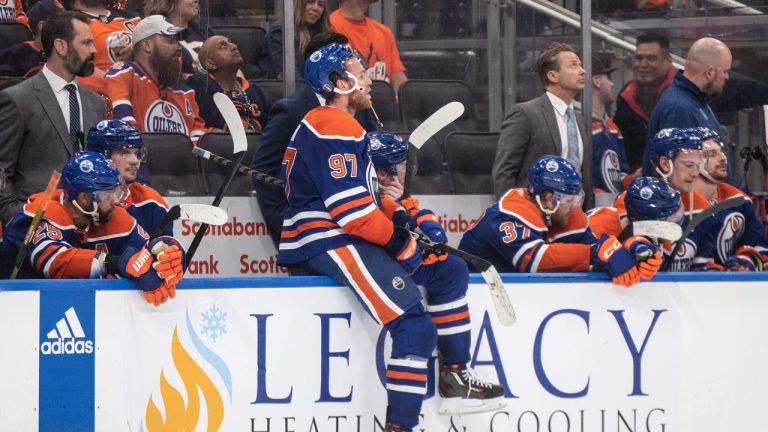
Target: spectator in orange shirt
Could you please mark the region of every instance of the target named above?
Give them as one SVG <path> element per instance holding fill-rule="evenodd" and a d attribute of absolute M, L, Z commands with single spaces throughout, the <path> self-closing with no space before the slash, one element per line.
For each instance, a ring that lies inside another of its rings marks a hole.
<path fill-rule="evenodd" d="M 405 73 L 406 69 L 401 61 L 398 49 L 392 31 L 386 26 L 371 19 L 366 16 L 371 0 L 340 0 L 339 9 L 330 14 L 330 20 L 333 31 L 343 34 L 349 39 L 351 47 L 360 53 L 367 64 L 369 77 L 373 80 L 384 80 L 390 83 L 396 96 L 400 86 L 408 79 Z"/>

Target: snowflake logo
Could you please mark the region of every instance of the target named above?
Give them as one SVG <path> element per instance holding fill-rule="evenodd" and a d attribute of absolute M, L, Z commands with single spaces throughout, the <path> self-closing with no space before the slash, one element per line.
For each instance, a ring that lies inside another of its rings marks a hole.
<path fill-rule="evenodd" d="M 206 311 L 201 314 L 203 322 L 202 334 L 208 336 L 215 343 L 217 338 L 226 332 L 226 319 L 227 313 L 218 308 L 214 304 Z"/>

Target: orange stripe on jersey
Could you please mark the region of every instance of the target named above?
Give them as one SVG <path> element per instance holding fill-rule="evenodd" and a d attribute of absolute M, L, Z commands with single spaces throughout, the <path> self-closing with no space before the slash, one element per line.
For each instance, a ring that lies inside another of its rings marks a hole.
<path fill-rule="evenodd" d="M 43 267 L 43 262 L 51 255 L 55 252 L 59 250 L 62 246 L 49 245 L 51 246 L 45 248 L 38 256 L 34 263 L 34 267 L 38 272 L 42 273 Z"/>
<path fill-rule="evenodd" d="M 139 204 L 148 201 L 155 201 L 167 208 L 169 207 L 163 197 L 154 189 L 146 185 L 141 184 L 136 181 L 129 186 L 130 193 L 128 199 L 128 204 Z"/>
<path fill-rule="evenodd" d="M 386 376 L 389 378 L 410 380 L 426 382 L 427 378 L 427 374 L 418 374 L 414 373 L 397 371 L 387 370 Z"/>
<path fill-rule="evenodd" d="M 352 208 L 356 207 L 360 207 L 373 201 L 372 197 L 370 196 L 365 196 L 355 200 L 350 201 L 335 208 L 329 212 L 332 217 L 335 217 L 340 214 Z"/>
<path fill-rule="evenodd" d="M 709 202 L 703 195 L 696 191 L 692 191 L 693 195 L 693 212 L 696 213 L 705 209 L 711 206 Z M 690 198 L 689 193 L 681 192 L 681 199 L 683 203 L 686 212 L 691 211 L 690 206 Z"/>
<path fill-rule="evenodd" d="M 364 297 L 374 309 L 372 312 L 376 315 L 382 324 L 386 324 L 398 317 L 398 314 L 393 310 L 381 299 L 363 273 L 354 257 L 347 247 L 342 247 L 334 250 L 342 261 L 350 275 L 352 280 L 359 290 L 358 294 Z"/>
<path fill-rule="evenodd" d="M 300 234 L 305 231 L 315 228 L 323 227 L 324 228 L 336 228 L 339 226 L 337 224 L 331 221 L 326 221 L 322 220 L 318 221 L 309 222 L 302 224 L 293 230 L 287 231 L 282 231 L 281 238 L 292 238 Z"/>
<path fill-rule="evenodd" d="M 527 192 L 525 189 L 511 189 L 505 194 L 499 202 L 499 209 L 503 212 L 509 214 L 514 214 L 520 221 L 537 230 L 542 231 L 547 229 L 546 225 L 541 215 L 541 212 L 535 204 L 531 202 L 525 197 Z"/>
<path fill-rule="evenodd" d="M 94 250 L 70 248 L 55 257 L 49 268 L 48 277 L 52 279 L 75 278 L 81 279 L 90 277 L 91 266 L 95 257 L 97 252 Z"/>
<path fill-rule="evenodd" d="M 391 220 L 387 218 L 381 210 L 375 208 L 375 210 L 363 216 L 349 222 L 342 228 L 345 232 L 362 238 L 372 243 L 382 246 L 386 244 L 391 237 L 394 230 L 394 226 Z"/>
<path fill-rule="evenodd" d="M 321 106 L 312 110 L 303 118 L 319 135 L 330 136 L 354 137 L 361 140 L 365 133 L 365 131 L 359 123 L 352 116 L 347 113 L 337 109 L 325 106 Z"/>
<path fill-rule="evenodd" d="M 442 324 L 455 321 L 458 321 L 469 317 L 469 310 L 464 311 L 453 314 L 437 317 L 432 317 L 433 323 L 438 324 Z"/>

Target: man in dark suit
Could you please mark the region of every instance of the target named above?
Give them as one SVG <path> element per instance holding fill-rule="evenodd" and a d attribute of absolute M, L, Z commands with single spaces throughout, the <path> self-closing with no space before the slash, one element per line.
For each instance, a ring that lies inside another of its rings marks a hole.
<path fill-rule="evenodd" d="M 106 116 L 105 103 L 101 97 L 76 82 L 75 78 L 93 74 L 95 50 L 87 16 L 73 12 L 64 12 L 49 19 L 42 30 L 42 45 L 48 59 L 41 72 L 21 83 L 0 92 L 0 177 L 0 219 L 4 224 L 13 217 L 31 194 L 44 190 L 53 171 L 61 169 L 73 153 L 82 149 L 83 133 Z"/>
<path fill-rule="evenodd" d="M 250 166 L 254 169 L 279 178 L 284 154 L 291 137 L 305 115 L 312 109 L 321 105 L 318 97 L 307 85 L 290 96 L 279 100 L 273 105 L 269 116 L 270 120 L 263 133 L 260 146 L 255 153 Z M 283 190 L 254 180 L 258 203 L 275 247 L 279 244 L 286 201 Z M 303 52 L 305 61 L 313 52 L 330 43 L 348 44 L 347 38 L 340 34 L 331 32 L 314 36 Z M 375 119 L 369 109 L 357 113 L 356 117 L 359 123 L 369 132 L 377 129 Z"/>
<path fill-rule="evenodd" d="M 511 188 L 520 188 L 527 187 L 527 175 L 534 161 L 544 155 L 552 155 L 564 157 L 580 170 L 585 194 L 585 205 L 588 209 L 592 202 L 591 161 L 591 146 L 583 126 L 581 116 L 576 115 L 573 109 L 573 99 L 584 89 L 585 73 L 578 55 L 570 45 L 554 41 L 542 51 L 538 59 L 538 70 L 540 79 L 546 91 L 544 95 L 530 101 L 514 105 L 507 114 L 502 126 L 496 157 L 493 168 L 494 192 L 496 196 L 500 197 Z"/>

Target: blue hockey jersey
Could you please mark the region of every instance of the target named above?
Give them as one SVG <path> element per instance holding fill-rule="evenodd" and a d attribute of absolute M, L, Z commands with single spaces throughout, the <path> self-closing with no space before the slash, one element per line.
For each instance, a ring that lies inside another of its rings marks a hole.
<path fill-rule="evenodd" d="M 129 195 L 121 204 L 136 220 L 148 233 L 153 233 L 164 219 L 168 210 L 168 205 L 159 193 L 151 187 L 134 181 L 129 187 Z M 169 224 L 164 230 L 162 235 L 173 236 L 173 224 Z"/>

